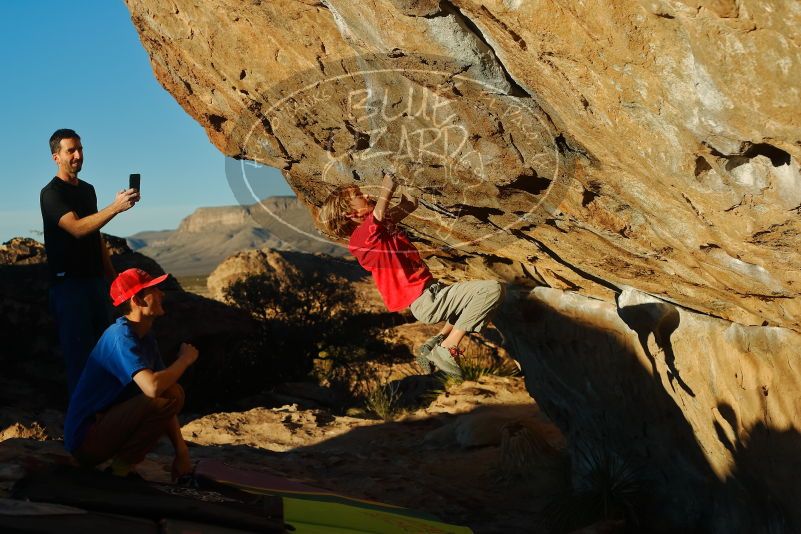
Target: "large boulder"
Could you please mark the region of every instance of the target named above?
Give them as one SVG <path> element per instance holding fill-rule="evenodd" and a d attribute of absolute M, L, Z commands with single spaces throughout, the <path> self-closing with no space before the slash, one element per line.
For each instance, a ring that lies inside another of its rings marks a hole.
<path fill-rule="evenodd" d="M 506 348 L 524 362 L 528 390 L 533 392 L 541 407 L 565 433 L 572 450 L 575 476 L 588 476 L 597 466 L 592 460 L 600 450 L 624 466 L 609 483 L 625 483 L 624 470 L 634 474 L 637 491 L 647 496 L 644 517 L 661 517 L 666 526 L 683 531 L 756 532 L 772 524 L 776 532 L 790 532 L 801 520 L 797 504 L 801 498 L 801 488 L 794 476 L 801 467 L 801 432 L 798 427 L 801 379 L 796 371 L 801 334 L 784 328 L 746 326 L 695 313 L 628 287 L 613 304 L 552 288 L 538 288 L 511 293 L 497 322 L 511 344 Z"/>
<path fill-rule="evenodd" d="M 403 185 L 422 200 L 406 227 L 430 262 L 452 280 L 486 271 L 539 288 L 506 314 L 507 339 L 524 368 L 532 393 L 580 450 L 604 440 L 604 451 L 654 467 L 654 528 L 747 531 L 773 518 L 767 528 L 781 528 L 781 516 L 796 522 L 799 483 L 785 475 L 797 467 L 799 425 L 792 416 L 801 396 L 793 371 L 797 333 L 801 331 L 799 207 L 801 203 L 801 115 L 791 112 L 801 106 L 801 13 L 793 2 L 746 0 L 637 0 L 560 3 L 511 0 L 379 0 L 177 1 L 125 0 L 158 79 L 229 158 L 228 177 L 242 204 L 257 200 L 259 180 L 243 161 L 279 167 L 299 197 L 315 211 L 334 185 L 355 184 L 373 192 L 383 169 L 402 169 Z"/>
<path fill-rule="evenodd" d="M 453 248 L 460 256 L 495 255 L 520 265 L 541 283 L 612 301 L 622 286 L 630 286 L 708 314 L 751 325 L 771 324 L 800 330 L 798 207 L 801 203 L 801 117 L 790 111 L 801 106 L 801 56 L 795 30 L 801 17 L 791 2 L 725 1 L 603 1 L 566 8 L 538 2 L 470 0 L 417 2 L 377 0 L 371 2 L 286 0 L 267 2 L 126 0 L 158 80 L 207 131 L 211 141 L 234 163 L 228 174 L 236 193 L 256 202 L 261 182 L 240 159 L 279 167 L 302 201 L 318 207 L 332 186 L 343 183 L 377 184 L 381 169 L 402 161 L 417 163 L 410 183 L 425 203 L 410 225 L 437 253 Z"/>

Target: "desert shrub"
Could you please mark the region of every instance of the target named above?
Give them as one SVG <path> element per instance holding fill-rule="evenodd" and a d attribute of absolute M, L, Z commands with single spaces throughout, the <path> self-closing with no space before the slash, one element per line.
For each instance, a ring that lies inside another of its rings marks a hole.
<path fill-rule="evenodd" d="M 520 421 L 511 421 L 501 426 L 501 440 L 498 461 L 494 468 L 497 482 L 503 484 L 515 484 L 519 483 L 530 484 L 534 480 L 536 486 L 544 488 L 548 491 L 558 489 L 563 490 L 569 486 L 569 459 L 567 455 L 556 448 L 549 442 L 546 433 L 539 427 Z"/>
<path fill-rule="evenodd" d="M 517 368 L 508 364 L 490 361 L 465 355 L 459 364 L 463 374 L 463 380 L 472 381 L 477 381 L 482 377 L 487 375 L 500 376 L 515 376 L 518 372 Z"/>
<path fill-rule="evenodd" d="M 236 306 L 252 315 L 255 319 L 284 323 L 300 329 L 306 328 L 333 327 L 341 325 L 347 315 L 352 313 L 355 303 L 355 294 L 349 283 L 343 278 L 332 275 L 326 275 L 316 272 L 310 274 L 297 271 L 288 271 L 279 277 L 275 272 L 258 274 L 235 282 L 226 288 L 226 298 Z"/>
<path fill-rule="evenodd" d="M 255 333 L 240 342 L 234 353 L 238 372 L 237 385 L 241 397 L 254 393 L 281 382 L 313 379 L 324 385 L 336 387 L 350 396 L 353 402 L 361 401 L 361 393 L 354 390 L 354 385 L 371 380 L 366 362 L 396 357 L 405 350 L 404 357 L 408 358 L 408 349 L 394 345 L 384 338 L 383 331 L 389 326 L 386 314 L 365 313 L 358 302 L 352 285 L 346 280 L 335 275 L 288 270 L 278 275 L 272 272 L 252 276 L 232 284 L 224 291 L 228 302 L 247 313 L 256 323 Z"/>
<path fill-rule="evenodd" d="M 511 359 L 500 358 L 498 346 L 491 343 L 482 335 L 473 335 L 468 338 L 464 348 L 464 355 L 459 363 L 465 380 L 475 381 L 486 375 L 501 376 L 515 376 L 519 374 L 519 369 Z"/>
<path fill-rule="evenodd" d="M 409 362 L 409 347 L 388 337 L 386 330 L 404 319 L 399 314 L 381 313 L 357 313 L 345 318 L 341 330 L 345 339 L 328 339 L 320 343 L 321 350 L 315 363 L 314 376 L 322 384 L 336 388 L 350 396 L 353 401 L 363 401 L 367 394 L 374 389 L 374 384 L 385 369 L 392 364 Z"/>
<path fill-rule="evenodd" d="M 519 368 L 509 359 L 503 359 L 499 357 L 498 348 L 479 336 L 471 336 L 464 341 L 464 354 L 458 363 L 462 373 L 461 378 L 438 372 L 439 386 L 439 392 L 446 392 L 465 381 L 477 381 L 484 376 L 495 376 L 510 377 L 519 375 Z"/>
<path fill-rule="evenodd" d="M 311 373 L 314 360 L 327 345 L 340 345 L 347 341 L 343 326 L 349 316 L 353 315 L 355 306 L 355 295 L 350 285 L 344 279 L 331 275 L 290 271 L 279 276 L 273 272 L 256 275 L 235 282 L 226 289 L 226 297 L 230 303 L 248 313 L 258 323 L 255 334 L 243 342 L 239 350 L 240 356 L 252 371 L 257 372 L 261 385 L 286 381 L 302 379 Z"/>
<path fill-rule="evenodd" d="M 401 395 L 398 382 L 387 384 L 377 385 L 366 394 L 365 399 L 365 406 L 367 410 L 385 421 L 392 421 L 403 412 L 400 406 Z"/>

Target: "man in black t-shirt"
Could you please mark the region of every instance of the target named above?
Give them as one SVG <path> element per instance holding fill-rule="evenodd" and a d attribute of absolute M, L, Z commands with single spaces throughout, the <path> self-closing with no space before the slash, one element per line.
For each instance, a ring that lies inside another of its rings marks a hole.
<path fill-rule="evenodd" d="M 96 195 L 93 186 L 77 178 L 83 164 L 83 149 L 79 135 L 71 129 L 59 129 L 49 138 L 52 157 L 58 168 L 56 175 L 41 191 L 40 202 L 43 220 L 45 245 L 51 279 L 50 304 L 56 318 L 62 352 L 65 359 L 68 387 L 70 395 L 78 380 L 89 353 L 111 320 L 108 285 L 116 276 L 107 248 L 100 234 L 100 229 L 118 214 L 131 208 L 139 199 L 138 191 L 131 189 L 119 192 L 112 204 L 98 211 Z"/>

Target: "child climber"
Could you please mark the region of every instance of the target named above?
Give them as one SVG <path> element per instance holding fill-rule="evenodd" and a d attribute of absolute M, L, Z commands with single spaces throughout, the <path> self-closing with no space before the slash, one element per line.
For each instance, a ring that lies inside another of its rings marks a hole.
<path fill-rule="evenodd" d="M 317 219 L 328 233 L 339 238 L 349 238 L 349 250 L 364 269 L 370 272 L 389 311 L 399 311 L 408 307 L 416 319 L 424 323 L 431 324 L 447 321 L 440 332 L 425 342 L 418 351 L 416 360 L 426 374 L 431 371 L 429 363 L 448 374 L 461 377 L 462 373 L 457 361 L 463 353 L 458 347 L 467 332 L 477 332 L 482 329 L 500 304 L 503 296 L 503 285 L 493 280 L 462 282 L 446 285 L 435 280 L 406 234 L 396 225 L 417 208 L 417 200 L 404 192 L 399 204 L 392 209 L 388 206 L 397 186 L 395 176 L 385 172 L 378 201 L 363 194 L 357 185 L 343 186 L 332 192 L 324 202 Z"/>

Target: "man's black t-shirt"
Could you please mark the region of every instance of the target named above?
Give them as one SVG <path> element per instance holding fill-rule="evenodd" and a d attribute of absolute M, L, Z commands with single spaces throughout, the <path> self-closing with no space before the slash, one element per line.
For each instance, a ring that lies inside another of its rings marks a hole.
<path fill-rule="evenodd" d="M 74 211 L 79 219 L 98 212 L 95 188 L 80 179 L 75 186 L 55 177 L 40 192 L 40 203 L 43 220 L 45 245 L 51 277 L 54 281 L 66 277 L 90 277 L 103 275 L 100 231 L 95 231 L 81 238 L 76 238 L 57 225 L 64 214 Z"/>

